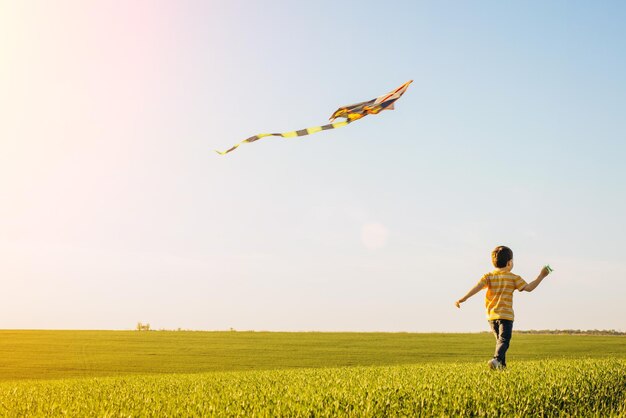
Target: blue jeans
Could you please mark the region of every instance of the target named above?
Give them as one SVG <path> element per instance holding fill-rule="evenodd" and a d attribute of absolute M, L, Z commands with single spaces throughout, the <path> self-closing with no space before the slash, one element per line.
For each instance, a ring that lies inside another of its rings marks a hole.
<path fill-rule="evenodd" d="M 506 366 L 506 352 L 508 349 L 512 335 L 513 321 L 503 319 L 489 320 L 492 331 L 496 339 L 496 346 L 494 356 L 505 368 Z"/>

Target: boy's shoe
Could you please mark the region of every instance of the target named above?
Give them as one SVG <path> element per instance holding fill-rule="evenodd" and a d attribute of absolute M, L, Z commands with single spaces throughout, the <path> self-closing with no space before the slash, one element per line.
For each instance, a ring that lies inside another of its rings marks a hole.
<path fill-rule="evenodd" d="M 488 361 L 488 365 L 492 370 L 496 370 L 503 369 L 503 365 L 502 364 L 498 359 L 494 358 Z"/>

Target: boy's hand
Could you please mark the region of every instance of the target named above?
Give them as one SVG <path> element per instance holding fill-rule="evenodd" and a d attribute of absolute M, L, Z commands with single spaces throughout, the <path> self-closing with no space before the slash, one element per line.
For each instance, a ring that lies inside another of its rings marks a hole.
<path fill-rule="evenodd" d="M 461 300 L 457 300 L 455 303 L 455 306 L 458 308 L 462 307 L 461 306 L 462 301 Z"/>
<path fill-rule="evenodd" d="M 551 271 L 548 267 L 549 266 L 544 266 L 541 271 L 540 275 L 543 277 L 545 277 L 549 275 Z"/>

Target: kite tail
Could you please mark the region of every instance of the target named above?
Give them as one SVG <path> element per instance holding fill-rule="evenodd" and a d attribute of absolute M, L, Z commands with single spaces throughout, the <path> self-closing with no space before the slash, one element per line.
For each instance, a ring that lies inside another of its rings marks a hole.
<path fill-rule="evenodd" d="M 214 151 L 221 155 L 224 155 L 234 150 L 244 143 L 249 143 L 254 142 L 264 137 L 273 136 L 278 136 L 286 138 L 298 137 L 308 135 L 322 131 L 327 130 L 340 128 L 345 126 L 352 122 L 352 120 L 346 120 L 341 122 L 337 122 L 321 126 L 317 126 L 304 129 L 300 130 L 281 133 L 265 133 L 256 135 L 246 139 L 236 144 L 228 150 L 222 152 L 216 150 Z"/>

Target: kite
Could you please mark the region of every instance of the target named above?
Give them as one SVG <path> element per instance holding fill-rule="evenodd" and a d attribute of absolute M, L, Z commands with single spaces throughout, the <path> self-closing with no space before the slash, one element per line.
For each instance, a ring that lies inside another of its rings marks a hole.
<path fill-rule="evenodd" d="M 394 110 L 394 104 L 405 92 L 413 80 L 410 80 L 391 92 L 371 100 L 341 107 L 334 112 L 329 119 L 332 123 L 324 125 L 312 127 L 300 130 L 280 133 L 264 133 L 255 135 L 244 140 L 225 151 L 216 151 L 219 155 L 224 155 L 238 148 L 241 144 L 254 142 L 262 138 L 270 136 L 278 136 L 286 138 L 290 138 L 303 136 L 327 130 L 343 127 L 370 114 L 377 114 L 384 110 Z M 333 122 L 338 118 L 343 118 L 343 121 Z"/>

